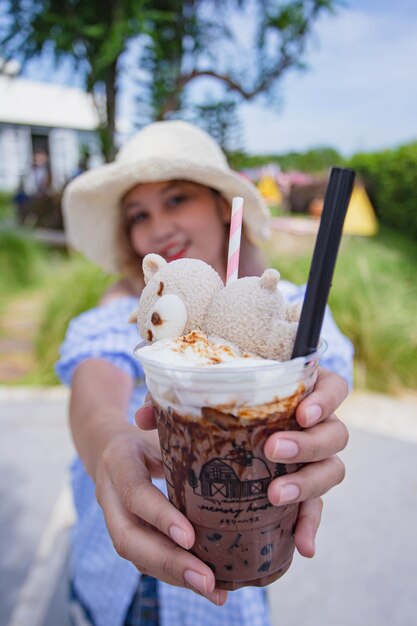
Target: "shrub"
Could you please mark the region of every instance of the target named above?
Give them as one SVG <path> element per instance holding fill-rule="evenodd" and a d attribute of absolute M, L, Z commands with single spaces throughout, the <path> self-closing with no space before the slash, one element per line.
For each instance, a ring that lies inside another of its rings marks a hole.
<path fill-rule="evenodd" d="M 5 191 L 0 191 L 0 222 L 9 221 L 13 218 L 13 194 Z"/>
<path fill-rule="evenodd" d="M 257 156 L 248 155 L 242 152 L 237 152 L 229 154 L 229 160 L 232 167 L 238 170 L 249 168 L 256 168 L 273 163 L 278 164 L 283 171 L 294 170 L 315 173 L 321 173 L 328 170 L 331 166 L 343 165 L 343 158 L 334 148 L 328 147 L 315 147 L 303 153 L 293 152 L 278 154 L 261 155 Z"/>
<path fill-rule="evenodd" d="M 353 156 L 349 164 L 361 176 L 381 222 L 401 231 L 417 240 L 417 212 L 416 208 L 417 168 L 417 141 L 397 149 L 368 154 L 358 154 Z"/>
<path fill-rule="evenodd" d="M 20 288 L 31 286 L 37 282 L 41 276 L 44 257 L 44 252 L 41 246 L 36 242 L 26 235 L 16 230 L 0 228 L 0 293 L 5 294 L 6 292 L 15 291 Z"/>
<path fill-rule="evenodd" d="M 58 358 L 59 347 L 64 338 L 68 324 L 72 318 L 97 305 L 98 301 L 107 287 L 114 281 L 114 277 L 110 277 L 98 268 L 79 257 L 74 257 L 64 270 L 61 276 L 56 276 L 47 298 L 42 319 L 35 346 L 38 365 L 37 369 L 27 382 L 35 382 L 39 384 L 55 384 L 57 380 L 54 371 L 54 365 Z"/>

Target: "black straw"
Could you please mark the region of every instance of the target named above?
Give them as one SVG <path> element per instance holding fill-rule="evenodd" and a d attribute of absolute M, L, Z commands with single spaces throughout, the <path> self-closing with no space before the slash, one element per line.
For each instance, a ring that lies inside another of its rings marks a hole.
<path fill-rule="evenodd" d="M 316 351 L 319 342 L 323 319 L 328 298 L 346 214 L 353 188 L 355 171 L 344 168 L 332 168 L 328 185 L 326 190 L 322 214 L 314 251 L 303 304 L 293 350 L 292 358 L 308 355 Z"/>

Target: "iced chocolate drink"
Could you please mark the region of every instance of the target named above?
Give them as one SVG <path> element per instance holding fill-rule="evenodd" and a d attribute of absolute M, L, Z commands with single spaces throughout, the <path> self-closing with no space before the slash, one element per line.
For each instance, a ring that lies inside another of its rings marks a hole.
<path fill-rule="evenodd" d="M 298 512 L 298 503 L 275 508 L 267 498 L 267 486 L 275 477 L 297 470 L 299 466 L 269 462 L 263 454 L 263 447 L 268 436 L 273 432 L 298 428 L 294 415 L 297 404 L 313 388 L 317 371 L 317 355 L 281 362 L 258 358 L 244 353 L 227 343 L 208 341 L 202 333 L 194 333 L 172 340 L 163 340 L 135 351 L 144 367 L 147 384 L 156 406 L 158 428 L 166 479 L 170 501 L 189 519 L 195 529 L 196 539 L 191 551 L 212 568 L 219 588 L 233 590 L 247 585 L 264 586 L 281 577 L 291 565 L 294 549 L 294 530 Z"/>

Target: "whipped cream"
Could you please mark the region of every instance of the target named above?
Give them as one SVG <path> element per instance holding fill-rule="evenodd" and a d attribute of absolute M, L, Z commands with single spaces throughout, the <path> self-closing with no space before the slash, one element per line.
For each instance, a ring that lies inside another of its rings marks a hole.
<path fill-rule="evenodd" d="M 143 365 L 148 388 L 155 401 L 164 409 L 172 408 L 182 415 L 198 419 L 202 416 L 202 407 L 211 407 L 231 414 L 246 421 L 256 417 L 264 417 L 271 413 L 279 412 L 279 405 L 287 406 L 287 400 L 294 397 L 294 401 L 299 400 L 299 394 L 310 388 L 315 383 L 316 369 L 309 357 L 282 362 L 262 358 L 242 351 L 237 347 L 220 338 L 210 337 L 199 331 L 193 331 L 187 335 L 173 339 L 160 340 L 148 345 L 136 348 L 135 353 Z"/>
<path fill-rule="evenodd" d="M 208 336 L 199 330 L 195 330 L 184 336 L 167 339 L 162 339 L 140 349 L 140 356 L 152 361 L 171 366 L 183 366 L 192 367 L 217 366 L 250 367 L 263 366 L 268 363 L 276 363 L 276 361 L 263 359 L 256 355 L 247 352 L 243 352 L 235 345 L 219 337 Z"/>

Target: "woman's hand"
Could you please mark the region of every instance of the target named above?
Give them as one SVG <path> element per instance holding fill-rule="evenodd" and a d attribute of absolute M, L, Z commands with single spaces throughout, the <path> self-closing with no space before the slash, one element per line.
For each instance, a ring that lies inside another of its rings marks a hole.
<path fill-rule="evenodd" d="M 313 557 L 315 550 L 315 537 L 320 523 L 322 508 L 321 496 L 344 479 L 345 471 L 344 465 L 337 455 L 348 443 L 348 433 L 344 424 L 335 416 L 334 412 L 347 396 L 348 390 L 346 381 L 335 373 L 320 368 L 316 384 L 312 393 L 301 402 L 296 412 L 297 422 L 306 430 L 298 431 L 280 431 L 271 435 L 265 443 L 264 452 L 267 458 L 273 462 L 288 463 L 307 463 L 297 472 L 274 479 L 268 489 L 268 497 L 272 504 L 279 505 L 290 502 L 301 502 L 295 534 L 296 547 L 302 556 Z M 149 399 L 136 415 L 137 425 L 144 430 L 151 430 L 155 428 L 155 419 L 152 403 Z"/>
<path fill-rule="evenodd" d="M 348 433 L 346 427 L 336 416 L 334 412 L 347 396 L 348 390 L 346 381 L 337 374 L 320 368 L 315 388 L 300 404 L 296 412 L 297 422 L 306 430 L 298 431 L 282 431 L 272 434 L 268 439 L 264 448 L 265 455 L 270 461 L 285 463 L 307 463 L 299 471 L 274 479 L 269 485 L 268 496 L 272 504 L 281 505 L 290 502 L 301 502 L 300 510 L 295 535 L 296 547 L 302 556 L 311 557 L 315 554 L 315 537 L 320 523 L 322 507 L 321 496 L 344 479 L 345 466 L 336 454 L 344 449 L 348 441 Z"/>
<path fill-rule="evenodd" d="M 140 572 L 153 576 L 172 585 L 188 587 L 209 599 L 215 604 L 223 605 L 227 598 L 227 592 L 215 589 L 215 579 L 211 569 L 188 551 L 195 541 L 194 531 L 190 523 L 151 482 L 151 475 L 163 476 L 158 439 L 155 432 L 147 433 L 139 431 L 136 427 L 126 424 L 105 446 L 97 462 L 95 476 L 97 499 L 104 512 L 107 526 L 115 548 L 119 555 L 133 563 Z"/>
<path fill-rule="evenodd" d="M 173 585 L 189 587 L 220 606 L 226 601 L 227 593 L 216 589 L 214 575 L 210 568 L 188 551 L 195 541 L 194 531 L 190 523 L 151 482 L 151 476 L 163 476 L 159 442 L 156 431 L 144 432 L 127 422 L 127 413 L 134 382 L 129 375 L 104 359 L 88 359 L 79 365 L 74 372 L 70 408 L 70 427 L 76 447 L 87 471 L 95 482 L 97 499 L 103 510 L 110 536 L 118 554 L 130 561 L 141 571 Z"/>

